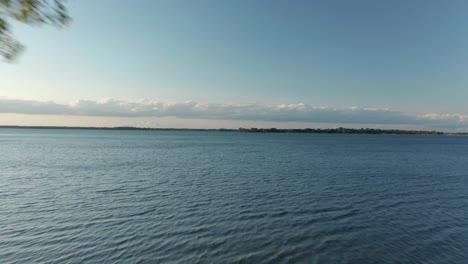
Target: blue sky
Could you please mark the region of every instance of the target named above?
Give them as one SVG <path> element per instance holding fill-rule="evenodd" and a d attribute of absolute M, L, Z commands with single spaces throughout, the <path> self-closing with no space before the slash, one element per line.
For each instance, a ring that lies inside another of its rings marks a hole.
<path fill-rule="evenodd" d="M 30 27 L 16 24 L 13 29 L 15 34 L 28 48 L 19 61 L 13 64 L 0 63 L 0 97 L 9 103 L 25 100 L 22 105 L 23 111 L 0 106 L 5 124 L 12 121 L 5 114 L 31 115 L 24 103 L 52 101 L 56 104 L 72 107 L 87 100 L 103 108 L 112 97 L 123 108 L 136 102 L 146 106 L 155 102 L 185 105 L 188 101 L 210 107 L 223 105 L 228 113 L 233 105 L 256 106 L 266 111 L 282 105 L 304 104 L 309 112 L 299 114 L 289 113 L 281 118 L 268 118 L 240 115 L 239 119 L 279 122 L 306 122 L 300 126 L 313 126 L 318 123 L 341 125 L 343 120 L 333 115 L 328 122 L 323 118 L 301 118 L 314 109 L 323 108 L 342 111 L 356 108 L 399 114 L 417 119 L 429 114 L 442 118 L 458 116 L 446 127 L 466 128 L 468 88 L 468 1 L 329 1 L 206 1 L 168 1 L 79 0 L 69 2 L 69 10 L 74 22 L 66 29 L 62 30 L 52 27 Z M 389 118 L 382 116 L 381 120 L 356 120 L 353 124 L 409 125 L 409 120 L 388 122 Z M 174 115 L 181 118 L 232 120 L 232 115 Z M 39 111 L 38 114 L 67 115 L 71 113 L 62 109 L 57 112 Z M 102 111 L 94 113 L 89 110 L 72 115 L 102 116 Z M 142 115 L 148 118 L 167 117 L 160 112 Z M 414 122 L 414 126 L 430 127 L 434 124 Z M 119 110 L 109 116 L 128 116 Z"/>

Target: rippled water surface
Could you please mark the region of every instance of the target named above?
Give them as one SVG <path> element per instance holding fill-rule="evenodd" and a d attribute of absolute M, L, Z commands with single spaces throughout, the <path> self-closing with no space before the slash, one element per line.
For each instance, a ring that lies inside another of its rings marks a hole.
<path fill-rule="evenodd" d="M 468 263 L 468 146 L 468 137 L 379 135 L 251 134 L 224 132 L 176 132 L 7 129 L 0 129 L 0 263 Z"/>

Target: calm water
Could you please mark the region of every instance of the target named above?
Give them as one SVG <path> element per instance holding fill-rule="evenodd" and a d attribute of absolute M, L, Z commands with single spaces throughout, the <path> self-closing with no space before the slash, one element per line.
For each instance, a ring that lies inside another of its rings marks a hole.
<path fill-rule="evenodd" d="M 0 263 L 468 263 L 468 137 L 373 135 L 252 134 L 209 132 L 93 131 L 67 130 L 28 130 L 0 129 Z"/>

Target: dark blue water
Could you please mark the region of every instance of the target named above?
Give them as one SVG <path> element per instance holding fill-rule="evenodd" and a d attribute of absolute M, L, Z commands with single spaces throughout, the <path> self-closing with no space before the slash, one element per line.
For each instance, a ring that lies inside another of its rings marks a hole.
<path fill-rule="evenodd" d="M 379 135 L 248 134 L 224 132 L 85 131 L 81 130 L 28 130 L 0 129 L 0 263 L 467 263 L 468 259 L 468 137 Z"/>

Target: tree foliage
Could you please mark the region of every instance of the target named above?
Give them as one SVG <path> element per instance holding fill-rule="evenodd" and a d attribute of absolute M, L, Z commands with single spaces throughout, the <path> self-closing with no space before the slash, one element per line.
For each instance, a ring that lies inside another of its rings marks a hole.
<path fill-rule="evenodd" d="M 0 56 L 7 61 L 12 61 L 16 56 L 20 54 L 24 47 L 19 41 L 14 38 L 11 29 L 11 21 L 17 21 L 25 24 L 34 25 L 41 25 L 46 24 L 50 25 L 63 26 L 67 25 L 70 20 L 65 3 L 64 5 L 65 0 L 0 0 Z"/>

